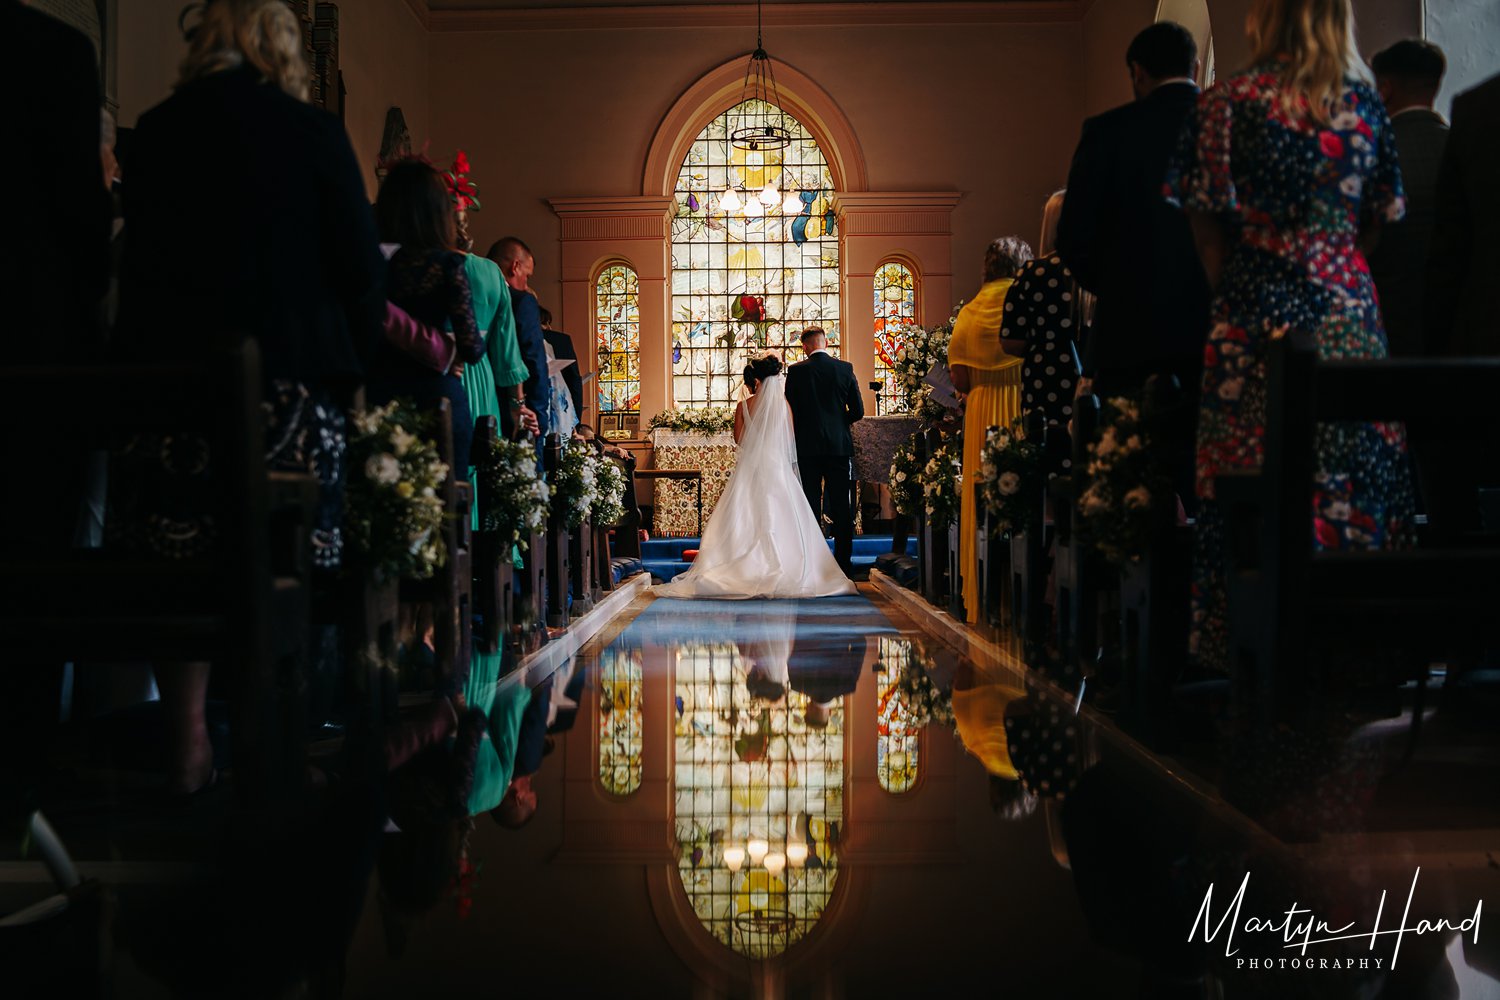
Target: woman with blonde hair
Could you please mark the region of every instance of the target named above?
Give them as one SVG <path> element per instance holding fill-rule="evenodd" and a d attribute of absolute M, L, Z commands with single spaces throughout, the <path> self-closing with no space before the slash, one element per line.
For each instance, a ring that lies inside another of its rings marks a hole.
<path fill-rule="evenodd" d="M 312 549 L 315 567 L 330 572 L 340 566 L 347 395 L 364 379 L 364 365 L 385 321 L 384 266 L 361 172 L 340 121 L 307 103 L 307 74 L 298 19 L 281 0 L 216 0 L 203 6 L 173 95 L 140 117 L 128 157 L 129 184 L 122 191 L 126 231 L 116 344 L 123 353 L 173 359 L 252 337 L 257 341 L 268 402 L 267 457 L 270 466 L 314 472 L 322 483 Z M 157 674 L 171 727 L 170 790 L 187 795 L 212 784 L 215 772 L 203 714 L 208 664 L 161 664 Z M 212 550 L 212 531 L 187 541 L 173 540 L 178 553 Z M 146 545 L 161 548 L 148 534 Z"/>
<path fill-rule="evenodd" d="M 1364 252 L 1383 222 L 1402 217 L 1404 201 L 1391 124 L 1357 53 L 1350 0 L 1254 0 L 1246 25 L 1254 64 L 1203 94 L 1168 180 L 1168 192 L 1188 213 L 1208 278 L 1214 287 L 1213 324 L 1205 348 L 1199 427 L 1196 490 L 1200 499 L 1193 587 L 1193 651 L 1206 668 L 1228 669 L 1222 520 L 1213 492 L 1219 472 L 1260 466 L 1266 426 L 1267 345 L 1284 331 L 1311 335 L 1322 358 L 1386 358 L 1386 340 Z M 1403 431 L 1397 426 L 1353 422 L 1317 426 L 1312 539 L 1318 549 L 1367 549 L 1401 546 L 1410 538 L 1412 502 Z"/>
<path fill-rule="evenodd" d="M 973 485 L 977 480 L 987 429 L 992 426 L 1009 427 L 1021 413 L 1020 394 L 1021 358 L 1008 353 L 1000 340 L 1004 306 L 1019 271 L 1032 257 L 1031 247 L 1017 236 L 997 238 L 985 250 L 982 287 L 973 300 L 963 306 L 956 318 L 949 348 L 949 365 L 955 387 L 966 396 L 962 468 L 960 569 L 967 621 L 976 625 L 982 617 L 978 599 L 976 528 L 977 507 Z"/>

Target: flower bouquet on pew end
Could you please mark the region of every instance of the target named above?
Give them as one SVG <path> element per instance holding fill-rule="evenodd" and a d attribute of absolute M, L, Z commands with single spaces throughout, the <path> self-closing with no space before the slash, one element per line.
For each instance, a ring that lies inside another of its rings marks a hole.
<path fill-rule="evenodd" d="M 606 456 L 596 456 L 596 481 L 598 496 L 592 511 L 592 519 L 598 527 L 611 527 L 619 523 L 626 513 L 624 503 L 626 488 L 625 472 L 621 466 Z"/>
<path fill-rule="evenodd" d="M 561 465 L 555 476 L 553 487 L 556 495 L 561 497 L 567 506 L 567 526 L 571 529 L 577 529 L 588 519 L 599 497 L 598 477 L 600 460 L 594 448 L 584 440 L 573 438 L 568 441 L 563 450 Z"/>
<path fill-rule="evenodd" d="M 963 439 L 960 433 L 945 438 L 928 460 L 922 472 L 920 480 L 926 515 L 933 529 L 944 530 L 959 516 L 963 484 L 962 465 Z"/>
<path fill-rule="evenodd" d="M 896 449 L 889 475 L 891 500 L 896 513 L 905 516 L 916 516 L 921 498 L 921 479 L 923 467 L 917 460 L 917 435 L 913 436 Z"/>
<path fill-rule="evenodd" d="M 1159 458 L 1154 456 L 1137 401 L 1124 397 L 1107 399 L 1098 440 L 1088 446 L 1090 460 L 1080 476 L 1082 488 L 1077 492 L 1079 513 L 1098 550 L 1114 565 L 1121 566 L 1140 561 L 1150 548 L 1153 516 L 1157 504 L 1175 502 L 1175 496 Z"/>
<path fill-rule="evenodd" d="M 1035 513 L 1038 500 L 1037 478 L 1042 474 L 1042 448 L 1035 442 L 1027 439 L 1023 419 L 1017 417 L 1010 428 L 990 427 L 987 433 L 979 474 L 984 502 L 995 519 L 997 530 L 1007 536 L 1024 529 Z"/>
<path fill-rule="evenodd" d="M 353 562 L 375 579 L 427 579 L 446 562 L 447 554 L 440 530 L 446 513 L 440 491 L 449 474 L 449 466 L 439 458 L 437 449 L 430 439 L 432 420 L 407 401 L 397 400 L 385 406 L 353 414 L 354 433 L 348 444 L 349 475 L 346 490 L 346 523 Z"/>
<path fill-rule="evenodd" d="M 540 477 L 534 448 L 524 443 L 498 439 L 486 453 L 474 453 L 482 530 L 498 532 L 512 543 L 527 548 L 531 535 L 545 530 L 553 489 Z"/>

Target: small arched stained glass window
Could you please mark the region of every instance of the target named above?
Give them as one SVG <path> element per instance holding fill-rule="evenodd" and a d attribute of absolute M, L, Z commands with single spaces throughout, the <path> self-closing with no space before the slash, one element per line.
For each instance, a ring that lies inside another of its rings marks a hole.
<path fill-rule="evenodd" d="M 598 677 L 599 735 L 599 773 L 601 785 L 608 794 L 624 797 L 638 789 L 642 780 L 642 756 L 644 739 L 642 654 L 640 648 L 612 647 L 601 652 Z"/>
<path fill-rule="evenodd" d="M 920 729 L 907 702 L 903 679 L 911 654 L 910 641 L 880 636 L 877 666 L 877 775 L 880 786 L 889 793 L 901 793 L 912 790 L 918 778 Z"/>
<path fill-rule="evenodd" d="M 638 432 L 641 393 L 639 279 L 635 270 L 624 264 L 614 264 L 603 268 L 596 281 L 595 294 L 596 338 L 598 357 L 598 409 L 602 432 L 627 430 L 632 436 Z"/>
<path fill-rule="evenodd" d="M 883 385 L 877 394 L 876 415 L 905 412 L 905 400 L 895 383 L 894 372 L 895 359 L 903 344 L 902 330 L 917 323 L 917 279 L 910 267 L 893 259 L 880 265 L 874 275 L 873 307 L 875 356 L 874 361 L 874 376 Z"/>

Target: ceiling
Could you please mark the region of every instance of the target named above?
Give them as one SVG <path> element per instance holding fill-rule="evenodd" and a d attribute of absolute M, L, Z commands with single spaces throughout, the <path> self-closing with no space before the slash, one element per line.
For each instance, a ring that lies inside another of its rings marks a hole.
<path fill-rule="evenodd" d="M 751 6 L 754 0 L 427 0 L 426 6 L 431 10 L 552 10 L 586 8 L 650 7 L 668 7 Z M 877 3 L 902 3 L 909 6 L 912 0 L 767 0 L 766 7 L 812 4 L 826 5 L 832 3 L 864 4 Z M 1013 3 L 1017 0 L 989 0 L 993 3 Z"/>

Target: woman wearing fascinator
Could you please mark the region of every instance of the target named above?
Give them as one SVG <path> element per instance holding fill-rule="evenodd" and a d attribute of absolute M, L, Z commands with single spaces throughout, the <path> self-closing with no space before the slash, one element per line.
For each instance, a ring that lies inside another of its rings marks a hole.
<path fill-rule="evenodd" d="M 688 572 L 654 589 L 657 596 L 671 598 L 810 598 L 855 594 L 857 589 L 835 561 L 805 495 L 799 475 L 792 412 L 786 396 L 786 377 L 781 359 L 768 354 L 746 365 L 743 380 L 750 394 L 737 405 L 733 430 L 739 449 L 736 466 L 704 533 L 699 555 Z"/>

